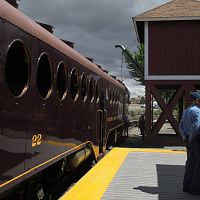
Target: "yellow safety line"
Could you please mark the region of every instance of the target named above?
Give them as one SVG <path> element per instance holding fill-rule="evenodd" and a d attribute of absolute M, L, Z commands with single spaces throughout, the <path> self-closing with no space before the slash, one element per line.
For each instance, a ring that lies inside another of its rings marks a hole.
<path fill-rule="evenodd" d="M 97 200 L 101 199 L 101 198 L 112 180 L 116 173 L 128 154 L 129 150 L 125 149 L 114 148 L 111 152 L 107 154 L 104 158 L 91 169 L 79 182 L 60 198 L 60 200 Z"/>
<path fill-rule="evenodd" d="M 183 154 L 186 152 L 184 151 L 177 151 L 165 149 L 161 149 L 135 148 L 115 148 L 110 152 L 98 163 L 81 179 L 77 182 L 75 186 L 74 186 L 59 199 L 62 200 L 100 200 L 109 185 L 114 177 L 116 173 L 124 161 L 127 156 L 129 152 L 135 152 L 168 153 L 172 153 Z"/>
<path fill-rule="evenodd" d="M 147 152 L 151 153 L 149 152 L 154 153 L 173 153 L 184 154 L 187 152 L 184 150 L 177 150 L 163 149 L 158 149 L 144 148 L 125 148 L 130 152 Z"/>

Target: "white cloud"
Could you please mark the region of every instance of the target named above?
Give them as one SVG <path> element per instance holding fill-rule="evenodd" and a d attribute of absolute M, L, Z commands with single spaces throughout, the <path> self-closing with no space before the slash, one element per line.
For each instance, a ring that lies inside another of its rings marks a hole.
<path fill-rule="evenodd" d="M 125 79 L 124 82 L 126 86 L 129 90 L 130 92 L 130 96 L 133 97 L 141 96 L 145 96 L 145 86 L 144 86 L 137 82 L 132 78 L 128 78 L 130 79 Z"/>

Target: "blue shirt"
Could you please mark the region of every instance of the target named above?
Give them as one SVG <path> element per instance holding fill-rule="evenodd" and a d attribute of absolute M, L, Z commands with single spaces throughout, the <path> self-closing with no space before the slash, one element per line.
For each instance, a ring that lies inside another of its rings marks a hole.
<path fill-rule="evenodd" d="M 187 137 L 185 136 L 189 136 L 189 141 L 191 142 L 199 133 L 200 135 L 200 109 L 197 105 L 193 104 L 191 106 L 184 111 L 179 125 L 179 130 L 183 139 L 183 140 Z"/>

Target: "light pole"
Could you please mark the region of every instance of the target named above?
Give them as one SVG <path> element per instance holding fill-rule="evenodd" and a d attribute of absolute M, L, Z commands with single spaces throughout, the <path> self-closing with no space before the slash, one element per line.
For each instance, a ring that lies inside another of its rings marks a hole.
<path fill-rule="evenodd" d="M 122 53 L 126 58 L 128 60 L 133 63 L 133 64 L 137 66 L 138 65 L 129 52 L 128 49 L 126 49 L 123 45 L 119 44 L 118 44 L 114 46 L 116 47 L 114 48 L 121 48 L 122 52 Z"/>

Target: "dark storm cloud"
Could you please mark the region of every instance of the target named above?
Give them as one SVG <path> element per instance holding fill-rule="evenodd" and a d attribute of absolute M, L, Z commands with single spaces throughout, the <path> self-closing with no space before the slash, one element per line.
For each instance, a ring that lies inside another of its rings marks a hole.
<path fill-rule="evenodd" d="M 136 49 L 136 37 L 132 21 L 132 17 L 167 1 L 168 0 L 55 0 L 21 0 L 19 3 L 19 9 L 34 20 L 50 24 L 55 27 L 54 34 L 59 38 L 69 40 L 75 43 L 75 49 L 85 56 L 93 58 L 95 62 L 101 65 L 112 74 L 121 77 L 121 49 L 114 49 L 115 44 L 121 44 L 133 51 Z M 128 83 L 130 83 L 130 77 L 124 62 L 123 67 L 123 79 L 129 79 Z M 135 85 L 134 79 L 130 85 Z M 133 42 L 135 45 L 129 46 Z"/>

